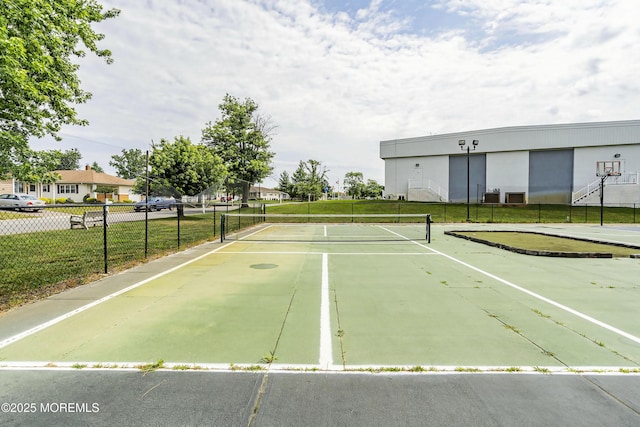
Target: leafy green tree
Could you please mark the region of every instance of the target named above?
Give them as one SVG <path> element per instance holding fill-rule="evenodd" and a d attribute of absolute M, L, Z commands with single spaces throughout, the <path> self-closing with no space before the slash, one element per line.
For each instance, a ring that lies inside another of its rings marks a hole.
<path fill-rule="evenodd" d="M 291 196 L 292 196 L 293 190 L 293 184 L 289 175 L 287 171 L 283 171 L 280 176 L 279 178 L 277 190 L 287 193 Z"/>
<path fill-rule="evenodd" d="M 140 149 L 123 149 L 121 155 L 112 155 L 109 165 L 115 168 L 117 176 L 126 179 L 135 179 L 140 176 L 144 176 L 146 168 L 146 154 Z"/>
<path fill-rule="evenodd" d="M 209 188 L 220 184 L 226 178 L 226 170 L 220 157 L 213 153 L 204 145 L 191 143 L 190 139 L 181 136 L 175 138 L 173 142 L 162 139 L 158 145 L 154 145 L 149 161 L 151 167 L 150 176 L 150 194 L 170 196 L 180 200 L 184 195 L 191 196 L 198 194 Z M 136 188 L 137 192 L 144 188 L 145 177 L 139 177 Z M 180 204 L 177 210 L 181 216 L 183 212 Z"/>
<path fill-rule="evenodd" d="M 55 150 L 33 151 L 29 149 L 20 152 L 19 156 L 15 159 L 16 161 L 13 165 L 12 172 L 13 176 L 17 181 L 31 183 L 52 183 L 59 179 L 60 175 L 54 172 L 59 164 L 63 153 L 59 150 Z"/>
<path fill-rule="evenodd" d="M 295 197 L 312 200 L 314 201 L 320 199 L 322 194 L 329 185 L 326 175 L 328 171 L 319 161 L 311 159 L 306 162 L 301 161 L 292 178 Z"/>
<path fill-rule="evenodd" d="M 345 174 L 344 181 L 345 193 L 355 199 L 359 199 L 365 196 L 366 188 L 364 181 L 363 174 L 360 172 L 349 172 Z"/>
<path fill-rule="evenodd" d="M 76 170 L 80 168 L 80 161 L 82 156 L 77 148 L 73 148 L 62 153 L 60 159 L 59 163 L 56 168 L 58 170 Z"/>
<path fill-rule="evenodd" d="M 366 185 L 365 193 L 366 197 L 373 198 L 381 198 L 383 193 L 384 187 L 384 186 L 379 184 L 376 180 L 368 179 Z"/>
<path fill-rule="evenodd" d="M 85 48 L 96 55 L 105 59 L 107 63 L 112 62 L 111 51 L 98 48 L 97 43 L 105 36 L 92 30 L 91 25 L 119 15 L 118 9 L 103 10 L 102 6 L 94 0 L 2 0 L 0 4 L 0 177 L 12 171 L 17 161 L 33 158 L 33 152 L 29 152 L 28 138 L 50 135 L 56 138 L 61 126 L 66 124 L 85 125 L 86 121 L 79 119 L 73 105 L 86 102 L 92 94 L 81 89 L 77 73 L 79 65 L 72 59 L 86 55 Z"/>
<path fill-rule="evenodd" d="M 292 176 L 291 185 L 291 191 L 290 196 L 294 198 L 301 198 L 308 193 L 307 184 L 308 176 L 304 161 L 300 161 L 298 167 L 294 172 Z"/>
<path fill-rule="evenodd" d="M 214 123 L 208 122 L 202 133 L 202 142 L 211 148 L 212 152 L 222 158 L 229 174 L 229 182 L 240 182 L 242 187 L 242 205 L 247 206 L 251 184 L 260 181 L 271 173 L 272 169 L 271 163 L 274 153 L 270 151 L 271 134 L 275 126 L 258 114 L 258 104 L 248 97 L 242 102 L 237 98 L 227 94 L 219 107 L 222 116 Z"/>
<path fill-rule="evenodd" d="M 95 161 L 91 164 L 91 169 L 99 173 L 104 173 L 104 169 Z"/>

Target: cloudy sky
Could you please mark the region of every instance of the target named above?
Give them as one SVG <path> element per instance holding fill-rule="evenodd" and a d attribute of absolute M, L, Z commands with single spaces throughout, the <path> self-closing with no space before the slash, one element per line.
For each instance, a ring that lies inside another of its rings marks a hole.
<path fill-rule="evenodd" d="M 95 57 L 82 59 L 80 73 L 84 88 L 94 94 L 92 100 L 78 107 L 79 115 L 91 123 L 86 127 L 66 127 L 62 132 L 63 144 L 36 140 L 34 149 L 79 147 L 84 163 L 96 161 L 110 173 L 109 158 L 124 148 L 149 149 L 151 141 L 183 135 L 199 142 L 204 125 L 219 118 L 218 106 L 226 93 L 240 98 L 251 97 L 278 126 L 272 145 L 275 155 L 273 179 L 264 183 L 273 186 L 282 171 L 293 172 L 300 160 L 317 159 L 328 169 L 331 182 L 342 181 L 346 172 L 357 171 L 384 184 L 384 163 L 379 157 L 379 142 L 383 140 L 507 126 L 638 119 L 640 103 L 640 5 L 637 0 L 148 0 L 100 0 L 105 7 L 122 9 L 120 16 L 94 27 L 106 35 L 99 47 L 111 49 L 115 63 L 108 65 Z"/>

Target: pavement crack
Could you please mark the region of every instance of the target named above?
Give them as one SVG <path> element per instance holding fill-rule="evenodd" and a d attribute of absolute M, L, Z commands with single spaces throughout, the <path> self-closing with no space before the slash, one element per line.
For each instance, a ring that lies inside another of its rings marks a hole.
<path fill-rule="evenodd" d="M 253 409 L 248 422 L 247 426 L 252 427 L 258 414 L 266 388 L 269 374 L 265 373 L 263 377 L 254 402 Z"/>
<path fill-rule="evenodd" d="M 337 335 L 339 339 L 340 346 L 340 350 L 343 369 L 346 369 L 346 360 L 343 340 L 344 336 L 344 331 L 341 326 L 339 310 L 338 306 L 337 291 L 333 288 L 334 296 L 334 301 L 336 313 L 337 325 L 338 326 Z"/>
<path fill-rule="evenodd" d="M 148 394 L 156 388 L 165 383 L 165 380 L 162 380 L 161 382 L 152 387 L 143 394 L 142 393 L 141 399 L 144 399 L 146 396 Z"/>
<path fill-rule="evenodd" d="M 511 325 L 504 321 L 497 315 L 492 313 L 485 309 L 481 309 L 488 315 L 496 320 L 502 324 L 506 328 L 517 334 L 524 339 L 534 346 L 538 348 L 545 355 L 551 357 L 567 368 L 570 366 L 568 365 L 560 359 L 551 351 L 537 343 L 524 334 L 523 335 L 522 331 L 513 325 Z"/>
<path fill-rule="evenodd" d="M 288 305 L 282 322 L 281 327 L 275 342 L 273 349 L 270 353 L 270 356 L 268 360 L 268 367 L 270 367 L 273 362 L 277 359 L 276 354 L 280 339 L 281 339 L 287 320 L 289 314 L 291 310 L 296 293 L 298 289 L 294 289 Z"/>

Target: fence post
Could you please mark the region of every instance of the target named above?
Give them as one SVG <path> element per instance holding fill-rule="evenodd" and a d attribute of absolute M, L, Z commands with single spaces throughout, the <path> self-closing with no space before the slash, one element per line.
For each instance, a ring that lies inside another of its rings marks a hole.
<path fill-rule="evenodd" d="M 104 274 L 108 274 L 108 256 L 107 233 L 107 227 L 108 229 L 107 217 L 108 207 L 105 200 L 105 204 L 103 206 L 103 242 L 104 264 Z"/>
<path fill-rule="evenodd" d="M 179 250 L 180 248 L 181 243 L 180 240 L 180 221 L 181 217 L 180 213 L 180 209 L 176 209 L 177 217 L 177 245 Z"/>
<path fill-rule="evenodd" d="M 588 203 L 585 203 L 585 223 L 588 223 Z"/>
<path fill-rule="evenodd" d="M 541 223 L 541 203 L 538 203 L 538 223 Z"/>
<path fill-rule="evenodd" d="M 148 205 L 146 205 L 145 208 L 145 231 L 144 246 L 144 250 L 145 258 L 149 257 L 148 256 L 148 235 L 149 217 L 148 219 L 149 212 Z M 147 198 L 147 202 L 148 204 L 148 200 Z"/>
<path fill-rule="evenodd" d="M 226 218 L 224 212 L 222 215 L 221 213 L 220 224 L 220 242 L 223 243 L 224 243 L 225 235 L 225 220 Z"/>

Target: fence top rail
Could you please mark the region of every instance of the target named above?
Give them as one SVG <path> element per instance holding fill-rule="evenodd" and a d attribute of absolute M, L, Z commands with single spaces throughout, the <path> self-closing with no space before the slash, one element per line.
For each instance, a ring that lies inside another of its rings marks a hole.
<path fill-rule="evenodd" d="M 225 213 L 224 216 L 242 217 L 277 218 L 350 218 L 354 217 L 377 218 L 418 217 L 423 218 L 431 216 L 431 214 L 423 214 L 419 213 L 411 214 L 362 214 L 358 213 L 348 214 L 274 214 L 270 213 L 262 214 L 238 213 Z"/>

